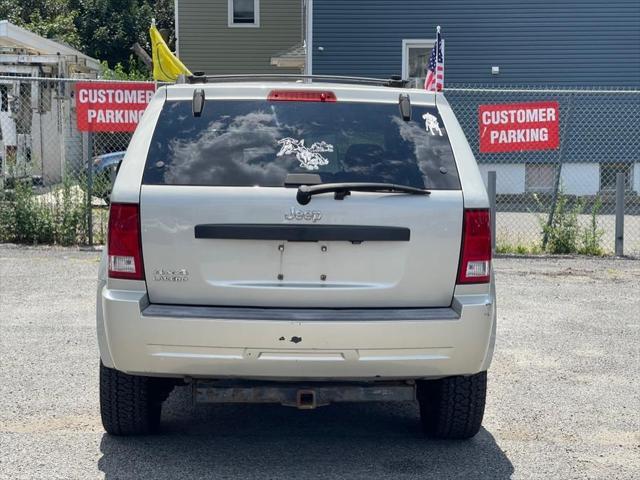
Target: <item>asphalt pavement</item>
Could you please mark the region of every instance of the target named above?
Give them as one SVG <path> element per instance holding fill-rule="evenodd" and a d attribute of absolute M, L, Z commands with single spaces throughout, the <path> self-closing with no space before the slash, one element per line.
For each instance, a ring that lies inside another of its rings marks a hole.
<path fill-rule="evenodd" d="M 0 479 L 241 479 L 376 479 L 530 479 L 547 478 L 640 479 L 640 260 L 571 258 L 500 258 L 495 261 L 498 283 L 499 326 L 496 353 L 489 375 L 488 403 L 483 430 L 471 441 L 447 442 L 428 440 L 421 437 L 417 407 L 412 404 L 335 405 L 307 412 L 278 406 L 229 406 L 193 405 L 188 389 L 176 389 L 164 408 L 162 433 L 154 437 L 114 438 L 103 433 L 98 410 L 98 354 L 95 336 L 94 302 L 98 252 L 73 249 L 0 246 Z"/>

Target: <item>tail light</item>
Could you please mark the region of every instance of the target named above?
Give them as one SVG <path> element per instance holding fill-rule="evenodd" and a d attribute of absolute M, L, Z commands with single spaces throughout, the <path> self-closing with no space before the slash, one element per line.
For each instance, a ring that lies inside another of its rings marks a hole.
<path fill-rule="evenodd" d="M 490 281 L 491 253 L 492 249 L 491 244 L 490 214 L 488 209 L 469 209 L 464 211 L 462 245 L 461 256 L 457 284 L 486 283 Z"/>
<path fill-rule="evenodd" d="M 272 90 L 268 96 L 268 101 L 288 101 L 311 102 L 336 102 L 337 99 L 333 91 L 313 91 L 305 90 L 307 91 L 293 90 Z"/>
<path fill-rule="evenodd" d="M 108 273 L 110 278 L 144 280 L 144 275 L 142 262 L 139 205 L 135 204 L 128 204 L 112 203 L 110 209 L 108 231 Z"/>

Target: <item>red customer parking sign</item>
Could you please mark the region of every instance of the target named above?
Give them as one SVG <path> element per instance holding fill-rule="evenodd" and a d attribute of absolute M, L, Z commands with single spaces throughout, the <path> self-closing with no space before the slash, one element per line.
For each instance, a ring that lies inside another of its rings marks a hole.
<path fill-rule="evenodd" d="M 103 132 L 125 132 L 134 131 L 147 105 L 150 101 L 155 91 L 155 84 L 148 82 L 78 82 L 75 87 L 75 99 L 77 119 L 77 126 L 80 131 Z"/>
<path fill-rule="evenodd" d="M 479 127 L 480 153 L 494 153 L 520 151 L 553 150 L 559 148 L 559 104 L 555 101 L 484 105 L 479 105 Z"/>

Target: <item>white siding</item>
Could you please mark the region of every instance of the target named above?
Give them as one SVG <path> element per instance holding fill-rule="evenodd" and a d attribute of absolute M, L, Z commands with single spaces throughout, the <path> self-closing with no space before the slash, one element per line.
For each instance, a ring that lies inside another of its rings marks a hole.
<path fill-rule="evenodd" d="M 487 171 L 496 171 L 496 194 L 520 194 L 525 192 L 525 164 L 480 164 L 479 167 L 486 186 L 487 182 Z"/>
<path fill-rule="evenodd" d="M 599 163 L 567 163 L 562 165 L 561 178 L 561 183 L 564 193 L 574 195 L 594 195 L 599 192 L 600 184 L 600 175 Z M 525 164 L 480 164 L 479 167 L 486 186 L 488 171 L 497 171 L 497 194 L 519 194 L 525 192 Z M 640 163 L 636 163 L 634 174 L 634 189 L 640 192 Z"/>
<path fill-rule="evenodd" d="M 635 163 L 634 165 L 633 178 L 633 188 L 636 192 L 640 193 L 640 163 Z"/>
<path fill-rule="evenodd" d="M 562 165 L 561 176 L 561 184 L 564 193 L 572 195 L 592 195 L 597 194 L 600 188 L 600 168 L 598 163 L 566 163 Z"/>

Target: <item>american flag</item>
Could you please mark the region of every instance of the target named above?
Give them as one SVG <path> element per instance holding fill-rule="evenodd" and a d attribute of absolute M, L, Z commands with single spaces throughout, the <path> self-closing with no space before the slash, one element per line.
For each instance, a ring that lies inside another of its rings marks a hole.
<path fill-rule="evenodd" d="M 428 67 L 427 78 L 426 76 L 424 87 L 427 91 L 442 91 L 444 83 L 444 63 L 443 40 L 440 31 L 440 25 L 437 28 L 437 39 L 431 52 Z"/>

